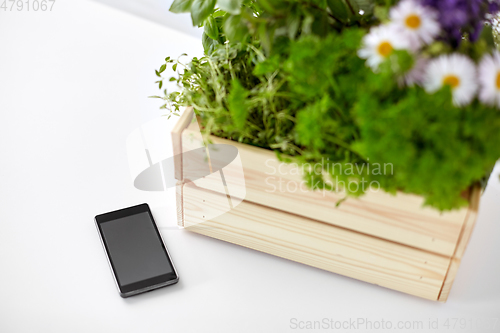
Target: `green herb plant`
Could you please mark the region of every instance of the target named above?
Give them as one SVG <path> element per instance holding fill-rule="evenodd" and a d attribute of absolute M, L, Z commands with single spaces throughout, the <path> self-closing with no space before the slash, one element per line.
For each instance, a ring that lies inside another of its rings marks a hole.
<path fill-rule="evenodd" d="M 342 182 L 376 182 L 387 192 L 401 191 L 423 196 L 426 204 L 441 210 L 455 209 L 468 204 L 462 195 L 469 187 L 486 179 L 500 154 L 500 110 L 475 102 L 460 109 L 452 105 L 450 89 L 445 88 L 431 95 L 419 87 L 402 87 L 397 78 L 412 66 L 412 57 L 405 51 L 396 51 L 375 74 L 357 54 L 363 37 L 371 26 L 385 20 L 390 7 L 396 1 L 337 0 L 175 0 L 170 10 L 177 13 L 190 12 L 193 24 L 204 27 L 203 42 L 205 56 L 185 63 L 167 57 L 157 72 L 160 90 L 164 80 L 176 81 L 181 90 L 154 97 L 163 99 L 167 115 L 177 115 L 184 106 L 192 106 L 202 122 L 204 133 L 275 151 L 283 161 L 307 165 L 321 163 L 321 170 L 305 169 L 305 180 L 312 189 L 337 190 Z M 472 55 L 485 45 L 482 39 L 475 43 L 464 43 L 462 49 Z M 358 196 L 364 194 L 366 187 L 343 187 L 348 195 Z M 376 165 L 389 165 L 391 172 L 374 172 Z M 428 49 L 446 52 L 440 41 Z M 163 78 L 168 66 L 177 74 Z"/>

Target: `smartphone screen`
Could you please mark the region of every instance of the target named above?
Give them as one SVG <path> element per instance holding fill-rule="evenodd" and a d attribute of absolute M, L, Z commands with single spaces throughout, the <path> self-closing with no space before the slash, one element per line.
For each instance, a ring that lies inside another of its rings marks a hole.
<path fill-rule="evenodd" d="M 178 282 L 178 277 L 167 250 L 162 240 L 147 203 L 113 212 L 96 216 L 96 223 L 121 296 L 126 297 Z"/>

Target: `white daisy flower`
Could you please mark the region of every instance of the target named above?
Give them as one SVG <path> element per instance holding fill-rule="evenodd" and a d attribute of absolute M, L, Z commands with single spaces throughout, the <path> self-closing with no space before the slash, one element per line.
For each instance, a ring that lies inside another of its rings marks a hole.
<path fill-rule="evenodd" d="M 383 25 L 381 26 L 373 27 L 368 34 L 364 36 L 362 49 L 358 50 L 358 55 L 360 58 L 367 59 L 367 65 L 375 71 L 379 68 L 377 67 L 392 54 L 394 50 L 405 49 L 409 48 L 408 40 L 391 25 Z"/>
<path fill-rule="evenodd" d="M 497 50 L 491 55 L 485 55 L 481 61 L 479 68 L 479 82 L 481 87 L 479 94 L 479 99 L 484 103 L 490 105 L 495 105 L 500 109 L 500 54 Z"/>
<path fill-rule="evenodd" d="M 451 87 L 453 96 L 453 103 L 457 106 L 463 106 L 471 102 L 474 97 L 478 87 L 476 79 L 476 68 L 474 62 L 464 55 L 458 54 L 453 54 L 449 55 L 443 55 L 430 61 L 426 70 L 424 82 L 424 87 L 428 93 L 432 93 L 440 90 L 443 86 L 447 85 Z"/>
<path fill-rule="evenodd" d="M 406 36 L 409 40 L 412 49 L 418 49 L 424 44 L 430 44 L 440 32 L 440 26 L 438 22 L 438 13 L 432 9 L 421 5 L 413 0 L 404 0 L 390 10 L 390 18 L 394 25 L 398 27 Z"/>

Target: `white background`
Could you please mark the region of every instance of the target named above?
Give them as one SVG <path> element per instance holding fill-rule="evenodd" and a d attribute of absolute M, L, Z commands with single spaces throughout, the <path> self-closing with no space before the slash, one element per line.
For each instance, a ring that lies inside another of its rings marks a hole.
<path fill-rule="evenodd" d="M 431 302 L 175 228 L 175 191 L 151 193 L 134 190 L 128 169 L 125 142 L 129 133 L 143 123 L 160 115 L 158 100 L 146 98 L 156 93 L 154 69 L 160 66 L 165 56 L 176 56 L 186 51 L 191 56 L 202 54 L 200 39 L 94 2 L 57 0 L 52 12 L 0 12 L 0 332 L 295 332 L 293 323 L 327 319 L 346 321 L 364 318 L 374 324 L 390 320 L 394 328 L 401 321 L 422 321 L 424 329 L 388 330 L 415 332 L 500 332 L 500 189 L 497 176 L 492 178 L 482 201 L 478 220 L 447 304 Z M 149 202 L 179 272 L 180 282 L 176 285 L 128 299 L 119 298 L 93 222 L 94 215 L 144 202 Z M 466 327 L 446 330 L 443 324 L 454 317 L 466 321 Z M 477 329 L 477 324 L 493 324 L 496 317 L 496 330 Z M 428 329 L 429 319 L 438 321 L 440 329 Z M 356 332 L 370 331 L 361 326 Z"/>

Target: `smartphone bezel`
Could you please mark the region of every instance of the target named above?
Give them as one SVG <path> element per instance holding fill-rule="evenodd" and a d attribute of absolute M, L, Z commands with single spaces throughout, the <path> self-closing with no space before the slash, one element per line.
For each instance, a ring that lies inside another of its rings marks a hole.
<path fill-rule="evenodd" d="M 118 289 L 120 296 L 124 298 L 128 297 L 149 291 L 177 283 L 179 279 L 179 277 L 167 247 L 158 229 L 155 221 L 148 204 L 144 203 L 139 205 L 134 206 L 114 211 L 98 215 L 94 219 L 101 242 L 116 285 Z M 161 275 L 134 283 L 121 286 L 120 284 L 105 241 L 103 235 L 100 225 L 107 222 L 121 218 L 141 213 L 147 212 L 152 222 L 155 231 L 167 256 L 169 262 L 173 269 L 172 273 Z"/>

